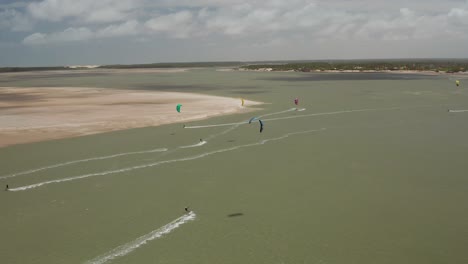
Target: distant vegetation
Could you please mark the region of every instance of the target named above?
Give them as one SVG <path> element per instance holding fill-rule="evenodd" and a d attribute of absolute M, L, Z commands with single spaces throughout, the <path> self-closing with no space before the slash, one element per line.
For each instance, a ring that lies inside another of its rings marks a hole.
<path fill-rule="evenodd" d="M 72 69 L 64 67 L 1 67 L 0 69 L 0 73 L 7 72 L 17 72 L 36 71 L 43 71 L 62 70 L 72 70 Z"/>
<path fill-rule="evenodd" d="M 67 66 L 45 67 L 6 67 L 0 68 L 0 73 L 5 72 L 15 72 L 38 71 L 68 70 L 92 70 L 92 68 L 96 69 L 138 69 L 161 68 L 178 68 L 211 67 L 239 67 L 246 64 L 242 62 L 236 62 L 232 61 L 230 62 L 191 62 L 169 63 L 163 63 L 141 64 L 129 64 L 104 65 L 91 68 L 87 66 Z"/>
<path fill-rule="evenodd" d="M 459 72 L 466 72 L 468 69 L 468 59 L 440 59 L 428 60 L 364 60 L 334 61 L 309 61 L 299 62 L 277 63 L 271 63 L 251 64 L 240 67 L 240 69 L 249 70 L 280 71 L 296 71 L 300 72 L 321 71 L 406 71 L 428 71 L 454 73 Z"/>
<path fill-rule="evenodd" d="M 216 67 L 228 67 L 237 68 L 241 70 L 287 71 L 309 72 L 312 71 L 396 71 L 400 70 L 445 72 L 449 73 L 464 72 L 468 72 L 468 59 L 424 59 L 414 60 L 410 59 L 394 60 L 341 60 L 319 61 L 277 61 L 245 62 L 232 61 L 226 62 L 191 62 L 169 63 L 133 64 L 102 65 L 94 68 L 101 69 L 138 69 L 161 68 L 183 68 Z M 55 67 L 8 67 L 0 68 L 0 73 L 7 72 L 41 71 L 64 70 L 94 70 L 83 66 L 57 66 Z"/>
<path fill-rule="evenodd" d="M 104 65 L 97 68 L 114 69 L 124 69 L 147 68 L 181 68 L 204 67 L 238 67 L 243 65 L 246 63 L 238 62 L 183 62 L 179 63 L 163 63 L 141 64 L 119 65 Z"/>

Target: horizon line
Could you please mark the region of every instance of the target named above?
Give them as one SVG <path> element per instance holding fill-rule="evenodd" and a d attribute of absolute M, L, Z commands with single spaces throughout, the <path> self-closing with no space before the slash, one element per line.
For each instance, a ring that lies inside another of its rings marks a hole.
<path fill-rule="evenodd" d="M 217 64 L 238 64 L 259 63 L 266 62 L 264 63 L 305 62 L 324 62 L 347 61 L 382 61 L 380 62 L 389 61 L 421 61 L 440 60 L 461 61 L 468 60 L 468 58 L 434 57 L 406 58 L 402 57 L 400 58 L 364 58 L 342 59 L 283 59 L 275 60 L 277 59 L 265 60 L 220 60 L 198 61 L 173 61 L 133 63 L 105 63 L 101 64 L 91 63 L 83 63 L 60 65 L 42 65 L 40 66 L 36 65 L 24 66 L 0 66 L 0 69 L 5 69 L 9 68 L 13 69 L 32 68 L 68 68 L 74 66 L 96 66 L 100 67 L 111 66 L 123 66 L 146 65 L 153 65 L 176 64 L 210 64 L 208 63 Z"/>

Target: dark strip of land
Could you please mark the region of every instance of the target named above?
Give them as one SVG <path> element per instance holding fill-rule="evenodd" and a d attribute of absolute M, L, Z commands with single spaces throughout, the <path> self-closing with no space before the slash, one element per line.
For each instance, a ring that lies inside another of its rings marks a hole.
<path fill-rule="evenodd" d="M 468 59 L 456 59 L 449 58 L 445 59 L 385 59 L 375 60 L 371 59 L 367 60 L 314 60 L 292 61 L 258 61 L 244 62 L 236 61 L 214 62 L 186 62 L 138 64 L 126 64 L 104 65 L 94 67 L 80 66 L 28 67 L 6 67 L 0 68 L 0 73 L 9 72 L 44 71 L 69 70 L 71 71 L 87 69 L 91 71 L 94 69 L 139 69 L 162 68 L 191 68 L 214 67 L 228 67 L 237 68 L 245 70 L 254 70 L 269 69 L 272 71 L 298 71 L 302 72 L 319 71 L 403 71 L 427 71 L 451 73 L 464 72 L 468 71 Z"/>

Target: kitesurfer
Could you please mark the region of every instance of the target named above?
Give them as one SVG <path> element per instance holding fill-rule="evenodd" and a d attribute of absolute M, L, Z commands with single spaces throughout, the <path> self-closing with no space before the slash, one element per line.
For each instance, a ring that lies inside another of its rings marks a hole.
<path fill-rule="evenodd" d="M 9 185 L 7 183 L 5 190 L 6 191 L 10 190 L 9 189 Z"/>
<path fill-rule="evenodd" d="M 204 142 L 203 141 L 200 137 L 200 142 Z"/>
<path fill-rule="evenodd" d="M 185 207 L 184 209 L 186 213 L 189 213 L 190 211 L 189 207 Z"/>

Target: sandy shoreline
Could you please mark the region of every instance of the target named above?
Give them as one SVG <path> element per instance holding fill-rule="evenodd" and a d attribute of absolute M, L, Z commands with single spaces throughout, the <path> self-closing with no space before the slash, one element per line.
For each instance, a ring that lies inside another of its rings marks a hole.
<path fill-rule="evenodd" d="M 28 88 L 0 87 L 0 147 L 25 143 L 87 135 L 119 130 L 184 122 L 203 119 L 215 116 L 253 111 L 246 107 L 242 107 L 239 98 L 233 98 L 186 93 L 171 92 L 141 91 L 101 88 L 56 87 Z M 253 106 L 261 103 L 245 100 L 245 106 Z M 175 108 L 178 103 L 183 104 L 181 113 L 177 112 Z"/>

